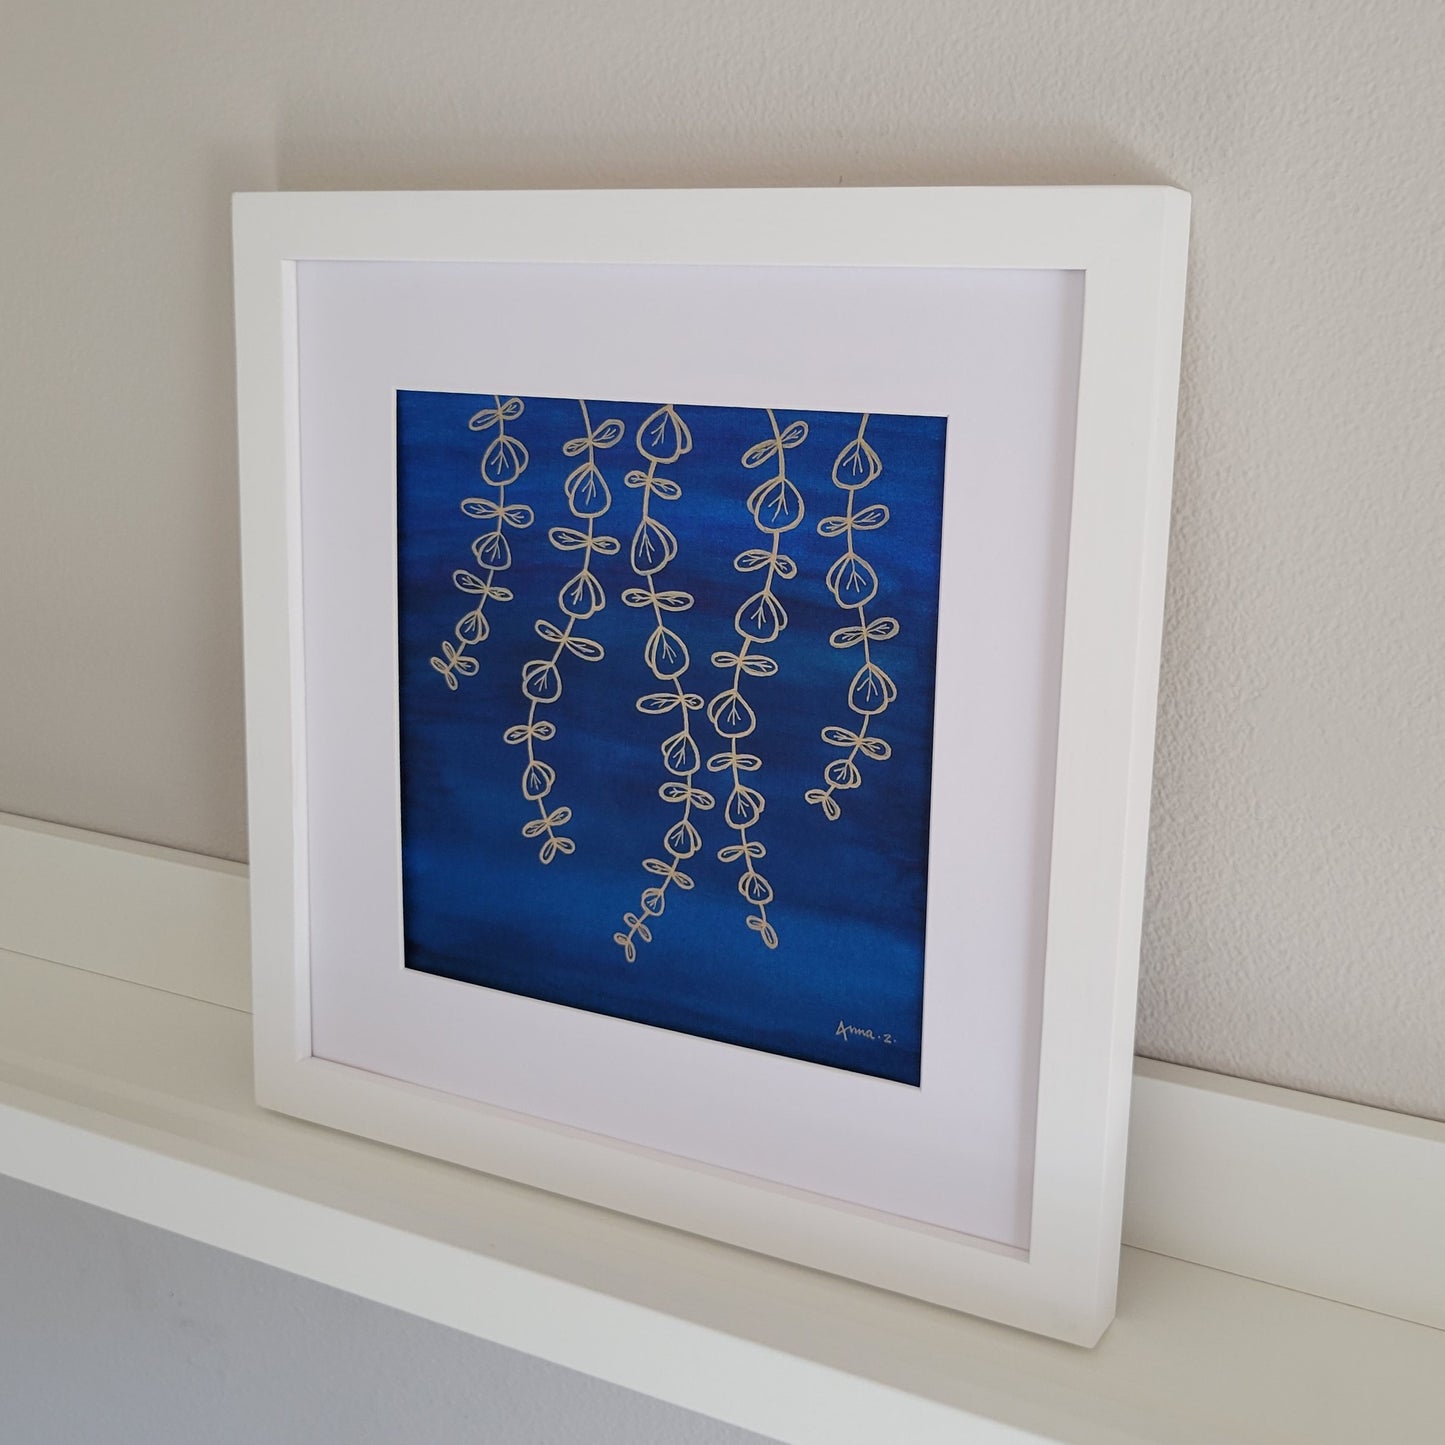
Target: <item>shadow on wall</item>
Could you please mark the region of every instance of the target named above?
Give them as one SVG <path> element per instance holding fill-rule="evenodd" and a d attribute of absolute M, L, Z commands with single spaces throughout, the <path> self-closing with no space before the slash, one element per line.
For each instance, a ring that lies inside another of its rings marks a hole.
<path fill-rule="evenodd" d="M 304 101 L 281 115 L 276 160 L 277 188 L 291 190 L 668 188 L 989 185 L 1180 184 L 1098 127 L 1070 127 L 1066 135 L 1052 128 L 1020 127 L 990 134 L 987 146 L 970 147 L 956 132 L 912 133 L 880 148 L 874 136 L 845 137 L 832 128 L 790 133 L 785 153 L 778 155 L 777 134 L 760 129 L 756 135 L 699 138 L 698 152 L 679 157 L 669 135 L 610 127 L 592 151 L 579 151 L 570 135 L 529 130 L 518 144 L 493 139 L 483 145 L 453 130 L 401 136 L 369 133 L 375 113 L 361 105 L 350 124 L 342 123 L 330 107 L 321 117 Z"/>

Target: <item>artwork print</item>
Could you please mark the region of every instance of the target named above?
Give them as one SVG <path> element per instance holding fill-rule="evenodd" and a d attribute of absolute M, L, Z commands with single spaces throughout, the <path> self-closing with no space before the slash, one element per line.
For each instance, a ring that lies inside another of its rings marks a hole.
<path fill-rule="evenodd" d="M 397 392 L 397 491 L 402 868 L 406 967 L 478 986 L 910 1085 L 920 1082 L 935 663 L 946 420 L 940 417 L 490 394 Z"/>

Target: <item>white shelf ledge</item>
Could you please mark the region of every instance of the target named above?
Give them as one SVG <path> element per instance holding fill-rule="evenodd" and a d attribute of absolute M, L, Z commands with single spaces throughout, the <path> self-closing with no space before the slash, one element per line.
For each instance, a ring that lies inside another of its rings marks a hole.
<path fill-rule="evenodd" d="M 1085 1442 L 1438 1442 L 1445 1397 L 1445 1332 L 1155 1255 L 1126 1249 L 1118 1320 L 1095 1352 L 1056 1344 L 263 1111 L 250 1101 L 249 1016 L 237 1010 L 13 953 L 0 956 L 0 1168 L 16 1177 L 797 1445 L 1049 1440 Z"/>
<path fill-rule="evenodd" d="M 1445 1125 L 1145 1061 L 1136 1070 L 1125 1228 L 1120 1317 L 1093 1353 L 1056 1344 L 257 1109 L 251 1089 L 244 867 L 0 814 L 0 1172 L 798 1445 L 1022 1441 L 1355 1445 L 1364 1440 L 1440 1445 L 1445 1392 Z"/>

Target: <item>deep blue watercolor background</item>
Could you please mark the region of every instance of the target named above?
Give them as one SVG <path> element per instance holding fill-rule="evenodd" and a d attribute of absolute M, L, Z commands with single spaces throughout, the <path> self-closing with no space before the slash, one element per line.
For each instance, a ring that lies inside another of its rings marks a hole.
<path fill-rule="evenodd" d="M 532 462 L 506 498 L 535 508 L 533 527 L 513 533 L 512 603 L 487 602 L 492 635 L 474 652 L 481 670 L 452 693 L 429 662 L 471 601 L 450 580 L 470 559 L 471 539 L 491 526 L 460 514 L 462 497 L 494 494 L 477 472 L 490 433 L 470 432 L 467 421 L 491 396 L 398 392 L 398 539 L 403 887 L 407 967 L 556 1003 L 916 1085 L 920 1074 L 928 816 L 945 418 L 873 415 L 866 432 L 885 469 L 859 500 L 891 507 L 888 526 L 859 536 L 858 551 L 877 568 L 881 588 L 869 614 L 897 616 L 902 633 L 873 652 L 898 685 L 899 698 L 873 725 L 895 748 L 885 764 L 860 757 L 863 787 L 838 795 L 844 813 L 832 824 L 802 798 L 837 751 L 820 742 L 823 725 L 858 726 L 845 697 L 862 651 L 831 649 L 829 632 L 855 619 L 837 607 L 822 581 L 841 544 L 816 535 L 818 518 L 843 511 L 844 495 L 829 480 L 833 457 L 857 429 L 857 414 L 777 411 L 780 426 L 802 416 L 811 433 L 786 459 L 808 514 L 782 541 L 800 575 L 775 585 L 791 623 L 768 651 L 781 666 L 776 677 L 744 680 L 759 726 L 746 744 L 765 764 L 750 780 L 768 799 L 756 836 L 769 850 L 759 867 L 777 891 L 769 910 L 781 940 L 772 952 L 746 927 L 737 866 L 717 863 L 716 849 L 735 838 L 721 819 L 722 779 L 700 772 L 720 806 L 696 817 L 705 848 L 684 866 L 698 883 L 691 893 L 670 889 L 665 912 L 630 966 L 611 937 L 652 877 L 640 869 L 679 812 L 656 796 L 665 773 L 657 750 L 677 719 L 638 714 L 634 699 L 659 688 L 642 659 L 652 615 L 623 606 L 619 593 L 637 583 L 626 557 L 640 499 L 621 479 L 639 461 L 632 441 L 651 404 L 588 402 L 594 427 L 613 416 L 627 425 L 624 441 L 598 455 L 614 499 L 597 529 L 622 541 L 618 556 L 593 558 L 608 606 L 577 629 L 606 646 L 602 663 L 563 657 L 563 698 L 539 713 L 557 724 L 557 737 L 537 748 L 559 775 L 549 803 L 571 805 L 577 852 L 543 867 L 519 827 L 537 812 L 519 791 L 524 748 L 503 744 L 501 732 L 527 715 L 518 679 L 524 661 L 551 653 L 532 630 L 540 616 L 564 624 L 555 595 L 581 558 L 549 546 L 547 528 L 572 524 L 560 484 L 572 465 L 561 445 L 582 432 L 577 401 L 531 398 L 508 430 L 528 446 Z M 772 432 L 761 410 L 679 406 L 695 440 L 692 451 L 660 472 L 682 485 L 682 500 L 653 507 L 679 539 L 679 554 L 657 583 L 694 592 L 697 606 L 673 618 L 693 657 L 683 685 L 710 698 L 724 683 L 709 654 L 738 646 L 731 616 L 764 575 L 735 572 L 734 554 L 769 542 L 753 525 L 744 499 L 771 470 L 744 471 L 740 455 Z M 893 1044 L 837 1036 L 839 1022 L 892 1036 Z M 693 723 L 704 756 L 719 749 L 703 712 Z"/>

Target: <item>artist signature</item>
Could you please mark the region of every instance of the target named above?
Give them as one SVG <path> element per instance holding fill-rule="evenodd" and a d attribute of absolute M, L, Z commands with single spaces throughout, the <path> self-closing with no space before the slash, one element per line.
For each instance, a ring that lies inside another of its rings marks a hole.
<path fill-rule="evenodd" d="M 835 1037 L 840 1037 L 846 1042 L 852 1039 L 860 1039 L 890 1045 L 896 1041 L 890 1032 L 878 1032 L 872 1029 L 848 1024 L 840 1019 L 835 1030 Z"/>

